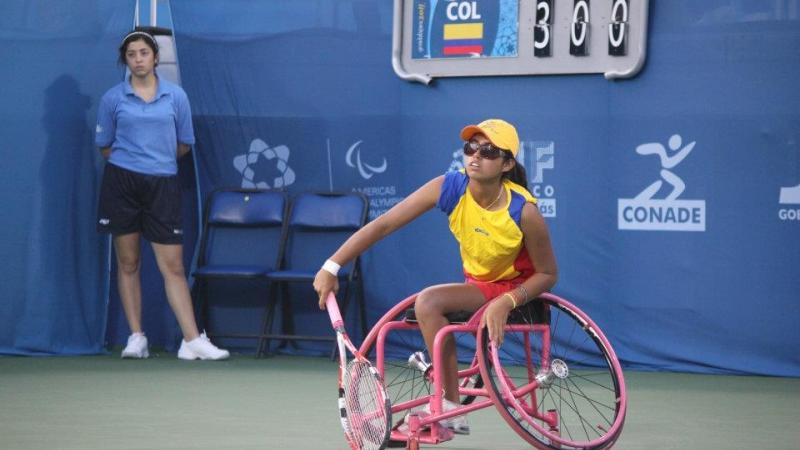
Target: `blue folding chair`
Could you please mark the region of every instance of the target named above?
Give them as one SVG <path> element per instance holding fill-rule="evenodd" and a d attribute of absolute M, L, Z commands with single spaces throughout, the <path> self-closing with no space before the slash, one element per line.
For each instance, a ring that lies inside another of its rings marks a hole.
<path fill-rule="evenodd" d="M 243 189 L 225 189 L 212 192 L 207 204 L 197 268 L 192 274 L 196 281 L 193 290 L 195 302 L 199 307 L 202 320 L 209 336 L 228 338 L 253 338 L 259 340 L 257 348 L 261 348 L 263 339 L 271 326 L 271 302 L 269 298 L 264 299 L 260 333 L 233 333 L 209 331 L 210 322 L 209 313 L 212 300 L 209 296 L 211 285 L 215 284 L 219 287 L 233 285 L 247 289 L 260 288 L 267 298 L 271 292 L 268 274 L 279 268 L 284 248 L 284 222 L 288 209 L 288 198 L 284 192 L 271 190 Z M 214 305 L 237 306 L 239 294 L 233 293 L 218 301 L 213 301 Z"/>
<path fill-rule="evenodd" d="M 366 223 L 368 208 L 367 198 L 362 194 L 355 192 L 342 193 L 334 192 L 312 192 L 300 194 L 293 198 L 286 227 L 284 257 L 281 269 L 271 272 L 265 277 L 272 282 L 271 290 L 276 291 L 276 298 L 280 298 L 283 312 L 282 333 L 269 335 L 258 352 L 262 353 L 268 350 L 269 338 L 286 341 L 299 340 L 332 340 L 331 336 L 315 336 L 295 334 L 292 306 L 288 288 L 290 283 L 303 283 L 307 285 L 308 296 L 301 301 L 316 305 L 317 299 L 311 285 L 323 262 L 334 253 L 343 242 Z M 361 274 L 360 259 L 357 258 L 341 268 L 338 275 L 344 293 L 340 297 L 342 314 L 346 314 L 348 304 L 354 291 L 361 322 L 362 333 L 366 336 L 367 328 L 363 284 Z M 299 289 L 306 290 L 302 285 Z"/>

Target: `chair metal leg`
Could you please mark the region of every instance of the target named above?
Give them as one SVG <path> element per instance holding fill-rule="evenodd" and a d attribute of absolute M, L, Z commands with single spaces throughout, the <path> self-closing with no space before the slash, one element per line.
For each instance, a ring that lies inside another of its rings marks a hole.
<path fill-rule="evenodd" d="M 281 288 L 282 324 L 281 326 L 283 335 L 295 335 L 294 316 L 292 309 L 292 303 L 289 294 L 289 282 L 280 282 Z M 297 349 L 297 346 L 293 339 L 283 339 L 279 347 L 285 348 L 287 344 Z"/>
<path fill-rule="evenodd" d="M 352 279 L 348 279 L 343 281 L 347 284 L 345 284 L 345 288 L 343 292 L 340 308 L 342 317 L 346 324 L 346 317 L 348 313 L 348 309 L 350 298 L 351 292 L 351 285 Z"/>
<path fill-rule="evenodd" d="M 358 293 L 356 299 L 359 306 L 360 317 L 362 334 L 362 338 L 366 338 L 368 331 L 366 311 L 365 303 L 364 286 L 363 279 L 359 270 L 358 277 Z"/>
<path fill-rule="evenodd" d="M 208 301 L 207 284 L 204 278 L 195 278 L 195 282 L 191 289 L 190 296 L 193 301 L 193 309 L 197 316 L 197 325 L 202 330 L 206 330 L 208 327 Z"/>
<path fill-rule="evenodd" d="M 275 284 L 272 283 L 269 290 L 269 295 L 268 302 L 265 306 L 264 318 L 262 324 L 261 335 L 258 342 L 258 347 L 256 355 L 257 358 L 269 352 L 270 337 L 268 337 L 271 333 L 274 320 L 274 316 L 275 306 L 277 302 L 276 296 L 277 290 Z"/>
<path fill-rule="evenodd" d="M 338 353 L 338 346 L 336 342 L 334 342 L 334 343 L 331 350 L 330 357 L 331 361 L 336 361 Z"/>
<path fill-rule="evenodd" d="M 270 352 L 271 339 L 269 336 L 271 332 L 274 321 L 275 302 L 271 302 L 266 308 L 261 334 L 259 338 L 259 344 L 256 356 L 257 358 L 263 356 L 272 354 Z"/>

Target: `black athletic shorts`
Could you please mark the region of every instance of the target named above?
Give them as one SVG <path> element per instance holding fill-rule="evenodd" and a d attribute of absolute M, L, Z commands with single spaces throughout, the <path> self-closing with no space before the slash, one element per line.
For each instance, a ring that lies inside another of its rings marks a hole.
<path fill-rule="evenodd" d="M 117 236 L 137 232 L 141 232 L 145 239 L 151 242 L 163 244 L 181 244 L 183 233 L 181 206 L 182 194 L 178 176 L 159 176 L 142 174 L 121 168 L 107 162 L 104 171 L 99 200 L 97 230 Z"/>

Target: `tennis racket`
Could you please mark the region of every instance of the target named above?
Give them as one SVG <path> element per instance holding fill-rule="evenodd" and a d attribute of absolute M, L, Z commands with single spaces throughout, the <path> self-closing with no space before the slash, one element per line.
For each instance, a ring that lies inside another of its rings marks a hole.
<path fill-rule="evenodd" d="M 326 299 L 326 307 L 333 327 L 336 332 L 339 358 L 338 390 L 339 394 L 338 402 L 341 422 L 346 439 L 353 450 L 385 449 L 389 440 L 391 428 L 391 406 L 380 376 L 375 368 L 355 347 L 347 335 L 335 296 L 332 292 Z M 348 363 L 348 355 L 353 357 Z"/>

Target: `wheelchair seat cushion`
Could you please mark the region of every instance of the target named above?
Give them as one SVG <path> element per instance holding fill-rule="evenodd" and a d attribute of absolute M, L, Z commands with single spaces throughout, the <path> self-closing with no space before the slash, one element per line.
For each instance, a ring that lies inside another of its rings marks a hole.
<path fill-rule="evenodd" d="M 510 324 L 548 324 L 550 320 L 549 307 L 544 300 L 535 299 L 511 311 L 507 322 Z"/>
<path fill-rule="evenodd" d="M 537 299 L 529 302 L 511 311 L 508 320 L 508 324 L 545 324 L 549 323 L 549 308 L 545 302 Z M 463 311 L 459 311 L 447 314 L 445 316 L 451 324 L 462 324 L 468 322 L 475 312 Z M 417 320 L 414 307 L 406 310 L 405 317 L 405 322 L 417 323 Z"/>

